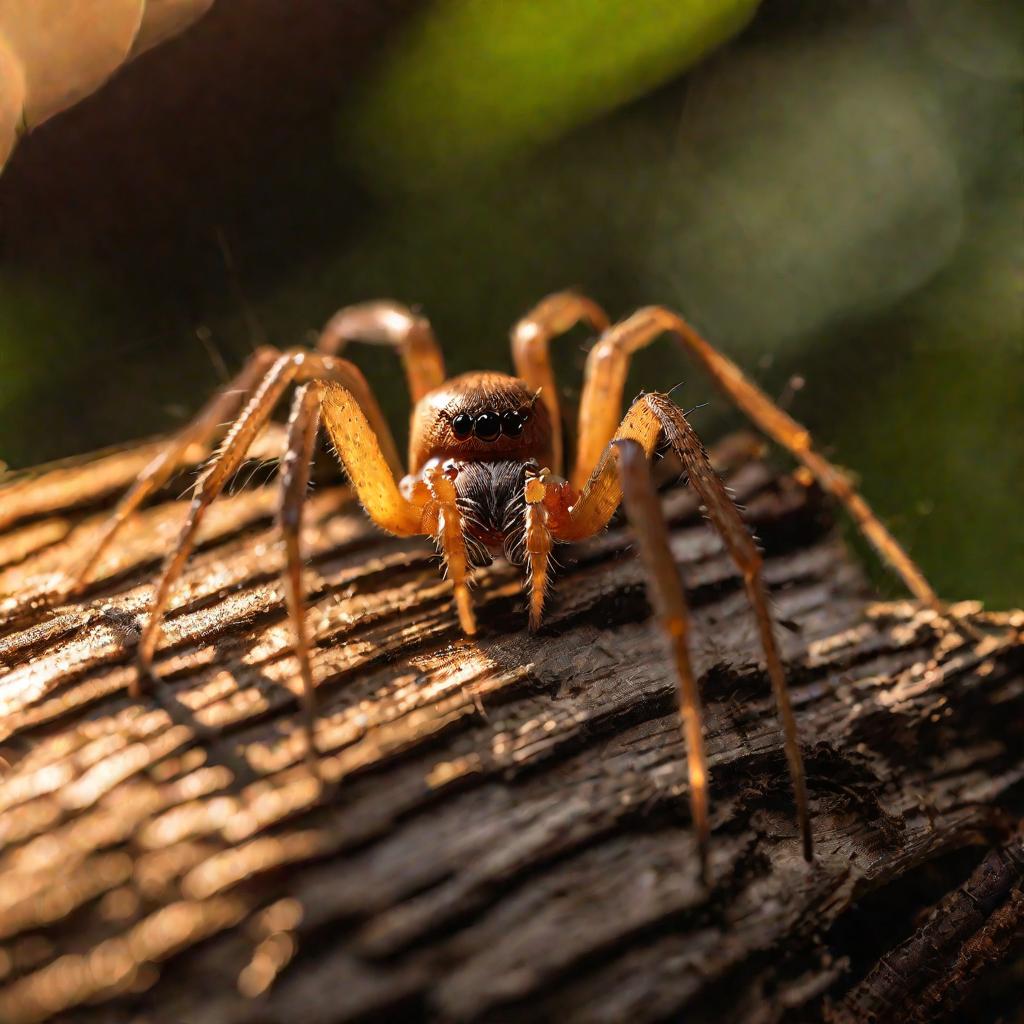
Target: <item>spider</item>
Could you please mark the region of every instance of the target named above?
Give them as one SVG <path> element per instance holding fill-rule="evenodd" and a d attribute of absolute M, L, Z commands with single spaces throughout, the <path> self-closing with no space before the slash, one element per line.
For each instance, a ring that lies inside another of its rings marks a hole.
<path fill-rule="evenodd" d="M 296 384 L 281 465 L 279 519 L 286 557 L 284 576 L 287 606 L 302 683 L 307 752 L 315 759 L 315 691 L 302 581 L 301 523 L 312 457 L 321 418 L 358 498 L 369 517 L 388 534 L 434 538 L 452 581 L 458 618 L 465 635 L 477 632 L 469 585 L 471 570 L 497 554 L 524 565 L 531 630 L 541 625 L 553 545 L 585 539 L 603 530 L 622 503 L 636 535 L 658 617 L 667 636 L 675 669 L 690 788 L 691 815 L 706 878 L 710 832 L 700 698 L 688 651 L 689 613 L 650 468 L 660 444 L 672 447 L 740 572 L 753 610 L 783 732 L 804 856 L 814 856 L 807 793 L 798 736 L 755 542 L 682 410 L 665 393 L 642 394 L 622 417 L 623 391 L 632 353 L 670 333 L 762 431 L 791 452 L 824 488 L 847 508 L 867 538 L 919 599 L 941 613 L 944 607 L 922 574 L 839 469 L 813 449 L 809 432 L 776 405 L 679 315 L 661 306 L 643 308 L 614 325 L 596 302 L 571 290 L 544 298 L 512 331 L 512 354 L 518 377 L 485 370 L 447 378 L 440 348 L 428 320 L 394 301 L 376 301 L 343 308 L 325 325 L 315 350 L 262 348 L 145 469 L 111 515 L 77 580 L 81 588 L 128 517 L 170 477 L 193 445 L 211 443 L 225 421 L 233 421 L 219 449 L 197 481 L 185 524 L 161 571 L 149 617 L 138 643 L 139 672 L 130 693 L 139 698 L 143 679 L 153 678 L 153 660 L 169 598 L 193 547 L 197 529 L 290 385 Z M 407 475 L 402 475 L 395 443 L 366 380 L 353 363 L 337 355 L 353 340 L 392 346 L 402 359 L 413 406 Z M 578 420 L 578 441 L 568 480 L 561 476 L 565 459 L 560 405 L 549 353 L 551 341 L 581 322 L 600 334 L 587 359 Z"/>

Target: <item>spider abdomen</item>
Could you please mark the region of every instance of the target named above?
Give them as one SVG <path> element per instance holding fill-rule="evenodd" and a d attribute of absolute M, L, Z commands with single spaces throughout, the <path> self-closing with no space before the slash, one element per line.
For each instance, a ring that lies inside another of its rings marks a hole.
<path fill-rule="evenodd" d="M 517 378 L 494 372 L 472 372 L 453 378 L 441 387 L 427 393 L 417 404 L 413 413 L 410 438 L 410 470 L 415 473 L 431 458 L 455 459 L 461 462 L 492 462 L 509 461 L 520 464 L 535 459 L 540 465 L 549 465 L 552 459 L 550 419 L 545 405 L 537 400 L 537 393 Z"/>

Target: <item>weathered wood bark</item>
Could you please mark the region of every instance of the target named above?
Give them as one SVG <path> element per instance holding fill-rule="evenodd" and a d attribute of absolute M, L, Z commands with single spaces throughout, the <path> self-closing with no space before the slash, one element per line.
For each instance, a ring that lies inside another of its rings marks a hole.
<path fill-rule="evenodd" d="M 184 506 L 164 499 L 133 522 L 83 602 L 62 597 L 67 571 L 86 549 L 104 507 L 146 460 L 144 447 L 0 490 L 0 704 L 4 767 L 0 783 L 0 1020 L 330 1022 L 363 1019 L 465 1021 L 741 1021 L 993 1020 L 1015 1004 L 1013 966 L 1021 963 L 1024 776 L 1024 615 L 958 610 L 981 634 L 973 641 L 908 602 L 874 605 L 831 530 L 815 491 L 769 471 L 735 438 L 716 457 L 762 538 L 805 748 L 818 855 L 812 867 L 801 861 L 779 732 L 739 579 L 685 489 L 667 494 L 674 543 L 694 604 L 712 778 L 714 888 L 699 884 L 672 679 L 624 527 L 568 552 L 545 631 L 526 634 L 517 573 L 504 566 L 486 571 L 477 590 L 482 636 L 462 638 L 430 548 L 380 536 L 329 486 L 312 498 L 308 531 L 324 789 L 303 768 L 295 674 L 276 571 L 272 488 L 245 489 L 217 504 L 173 609 L 159 663 L 166 685 L 140 702 L 128 697 L 133 645 L 151 593 L 152 568 L 173 539 Z"/>

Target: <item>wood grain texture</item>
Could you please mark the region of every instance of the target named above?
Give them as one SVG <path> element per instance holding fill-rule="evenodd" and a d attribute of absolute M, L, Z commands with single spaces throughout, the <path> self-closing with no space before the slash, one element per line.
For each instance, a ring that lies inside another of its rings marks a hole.
<path fill-rule="evenodd" d="M 958 608 L 982 633 L 974 642 L 910 602 L 874 603 L 832 531 L 819 495 L 758 462 L 748 439 L 734 438 L 715 449 L 716 461 L 759 532 L 802 735 L 818 857 L 813 867 L 801 860 L 780 736 L 741 583 L 687 489 L 667 492 L 673 544 L 696 614 L 695 659 L 706 702 L 712 803 L 714 888 L 700 886 L 671 674 L 625 526 L 561 553 L 562 568 L 545 630 L 528 636 L 518 575 L 500 564 L 482 572 L 476 592 L 482 634 L 471 642 L 459 634 L 450 595 L 428 544 L 382 537 L 334 485 L 315 490 L 307 521 L 308 577 L 321 708 L 322 788 L 304 770 L 301 724 L 272 524 L 274 487 L 253 485 L 216 504 L 173 604 L 157 663 L 166 683 L 141 703 L 127 697 L 134 644 L 152 592 L 152 572 L 184 516 L 184 474 L 128 528 L 83 600 L 68 599 L 65 571 L 83 556 L 101 515 L 144 460 L 137 450 L 42 473 L 0 489 L 0 875 L 0 1021 L 118 1022 L 565 1021 L 924 1021 L 997 1019 L 1011 1007 L 1021 953 L 1024 778 L 1024 615 Z M 259 455 L 275 453 L 281 439 L 272 430 Z"/>

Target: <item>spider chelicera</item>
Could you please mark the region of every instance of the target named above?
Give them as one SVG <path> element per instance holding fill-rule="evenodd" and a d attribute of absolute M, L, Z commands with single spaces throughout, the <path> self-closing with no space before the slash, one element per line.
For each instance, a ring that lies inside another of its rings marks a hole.
<path fill-rule="evenodd" d="M 343 308 L 325 326 L 315 350 L 260 348 L 230 385 L 218 393 L 148 466 L 118 504 L 78 579 L 82 586 L 127 518 L 168 479 L 194 445 L 211 443 L 225 421 L 233 421 L 221 446 L 197 482 L 185 525 L 163 568 L 138 649 L 140 671 L 131 693 L 139 696 L 143 678 L 148 678 L 172 587 L 184 568 L 205 511 L 223 490 L 289 386 L 296 385 L 281 466 L 279 523 L 286 551 L 285 589 L 303 685 L 308 751 L 314 755 L 315 692 L 302 582 L 301 520 L 315 442 L 321 418 L 366 514 L 382 529 L 398 536 L 425 535 L 435 540 L 451 577 L 460 625 L 468 636 L 477 631 L 469 587 L 470 570 L 496 554 L 525 565 L 531 629 L 541 624 L 553 545 L 587 538 L 603 530 L 623 503 L 649 575 L 654 605 L 668 637 L 677 678 L 693 820 L 705 873 L 708 848 L 707 779 L 698 688 L 688 653 L 689 614 L 651 473 L 651 460 L 661 443 L 672 447 L 741 573 L 753 609 L 782 725 L 805 858 L 812 858 L 812 840 L 801 752 L 756 544 L 683 412 L 664 394 L 643 394 L 622 417 L 622 397 L 631 355 L 663 334 L 671 333 L 761 430 L 792 453 L 824 488 L 842 502 L 870 542 L 916 597 L 941 613 L 943 606 L 917 567 L 853 488 L 845 475 L 812 448 L 810 435 L 678 315 L 662 307 L 645 307 L 613 326 L 597 303 L 573 291 L 549 295 L 512 329 L 512 348 L 517 377 L 487 370 L 447 379 L 441 351 L 427 319 L 386 300 Z M 413 403 L 408 472 L 403 477 L 393 437 L 361 372 L 337 354 L 352 340 L 393 346 L 401 355 Z M 564 457 L 559 400 L 549 356 L 550 341 L 582 321 L 601 334 L 587 359 L 579 412 L 577 448 L 568 479 L 562 479 Z"/>

